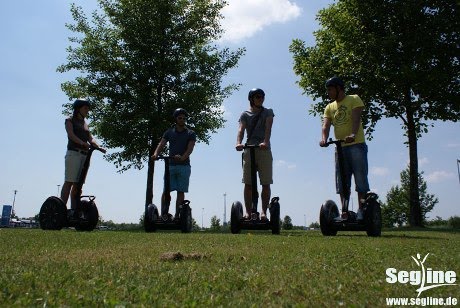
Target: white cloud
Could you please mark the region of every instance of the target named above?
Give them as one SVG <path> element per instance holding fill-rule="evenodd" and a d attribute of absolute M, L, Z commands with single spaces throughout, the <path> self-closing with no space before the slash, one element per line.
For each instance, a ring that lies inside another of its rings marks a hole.
<path fill-rule="evenodd" d="M 389 169 L 385 167 L 372 167 L 371 169 L 371 173 L 372 175 L 381 176 L 385 176 L 389 174 Z"/>
<path fill-rule="evenodd" d="M 293 169 L 297 167 L 296 164 L 290 163 L 283 160 L 276 160 L 275 162 L 275 166 L 277 167 L 281 167 L 289 169 Z"/>
<path fill-rule="evenodd" d="M 230 0 L 228 5 L 221 11 L 225 18 L 221 22 L 222 27 L 225 31 L 222 40 L 225 41 L 237 42 L 250 37 L 261 30 L 265 27 L 275 23 L 284 23 L 299 17 L 302 9 L 293 2 L 289 0 Z"/>
<path fill-rule="evenodd" d="M 446 180 L 453 179 L 455 176 L 455 174 L 451 172 L 443 171 L 434 171 L 424 177 L 427 182 L 435 183 L 440 182 Z"/>
<path fill-rule="evenodd" d="M 447 148 L 458 148 L 460 147 L 460 143 L 448 143 L 447 146 Z"/>
<path fill-rule="evenodd" d="M 419 166 L 419 167 L 427 165 L 429 163 L 429 159 L 425 157 L 421 157 L 423 158 L 420 158 L 418 162 Z"/>

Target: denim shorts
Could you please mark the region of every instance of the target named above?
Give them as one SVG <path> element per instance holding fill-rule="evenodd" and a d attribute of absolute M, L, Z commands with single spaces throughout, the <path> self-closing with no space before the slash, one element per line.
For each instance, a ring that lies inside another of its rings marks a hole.
<path fill-rule="evenodd" d="M 170 165 L 169 169 L 170 171 L 170 191 L 187 192 L 188 192 L 189 184 L 189 180 L 191 173 L 191 166 L 189 165 Z"/>
<path fill-rule="evenodd" d="M 368 149 L 366 143 L 359 143 L 354 145 L 346 146 L 342 147 L 343 151 L 344 161 L 344 170 L 347 187 L 351 190 L 351 178 L 353 174 L 355 184 L 355 190 L 360 193 L 365 193 L 369 191 L 368 174 L 368 162 L 367 155 Z M 339 167 L 336 152 L 336 190 L 338 194 L 342 192 L 341 178 L 339 172 Z"/>

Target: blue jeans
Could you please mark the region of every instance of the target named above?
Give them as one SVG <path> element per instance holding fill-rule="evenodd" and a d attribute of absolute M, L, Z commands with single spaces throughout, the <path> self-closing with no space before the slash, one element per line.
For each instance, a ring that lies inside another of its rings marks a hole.
<path fill-rule="evenodd" d="M 355 182 L 355 190 L 359 193 L 365 193 L 369 191 L 368 174 L 368 164 L 367 155 L 368 149 L 366 143 L 359 143 L 354 145 L 346 146 L 342 147 L 344 159 L 344 177 L 346 182 L 345 184 L 349 191 L 351 190 L 351 178 L 353 174 Z M 336 190 L 338 194 L 343 193 L 343 188 L 341 184 L 341 180 L 337 156 L 336 152 Z"/>
<path fill-rule="evenodd" d="M 191 166 L 189 165 L 170 165 L 170 191 L 187 192 L 188 192 L 189 184 L 189 180 L 191 173 Z"/>

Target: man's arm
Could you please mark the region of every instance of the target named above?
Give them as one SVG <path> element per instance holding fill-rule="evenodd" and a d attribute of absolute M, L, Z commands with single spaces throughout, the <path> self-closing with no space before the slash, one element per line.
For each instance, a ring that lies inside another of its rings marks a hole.
<path fill-rule="evenodd" d="M 242 143 L 243 137 L 244 139 L 244 134 L 246 127 L 245 123 L 242 121 L 240 121 L 237 135 L 236 150 L 239 151 L 243 150 L 244 146 Z"/>
<path fill-rule="evenodd" d="M 322 138 L 320 142 L 320 146 L 325 146 L 325 142 L 326 143 L 329 136 L 331 124 L 332 123 L 330 118 L 325 117 L 323 118 L 322 133 Z"/>
<path fill-rule="evenodd" d="M 261 149 L 268 149 L 270 146 L 270 141 L 272 128 L 273 122 L 273 117 L 268 117 L 266 118 L 265 127 L 265 131 L 264 138 L 263 142 L 259 145 Z"/>

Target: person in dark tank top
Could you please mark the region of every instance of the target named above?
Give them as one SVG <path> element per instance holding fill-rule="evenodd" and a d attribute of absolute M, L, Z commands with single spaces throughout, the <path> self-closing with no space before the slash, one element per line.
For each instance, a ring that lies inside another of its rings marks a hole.
<path fill-rule="evenodd" d="M 100 149 L 103 153 L 107 153 L 105 149 L 101 148 L 91 134 L 85 119 L 88 115 L 91 105 L 88 100 L 78 99 L 73 104 L 73 115 L 65 120 L 65 127 L 68 139 L 67 146 L 67 150 L 65 158 L 65 181 L 62 186 L 61 195 L 62 200 L 66 205 L 70 194 L 72 196 L 71 201 L 71 208 L 74 209 L 76 205 L 75 198 L 78 192 L 74 184 L 78 183 L 86 156 L 91 145 Z"/>

